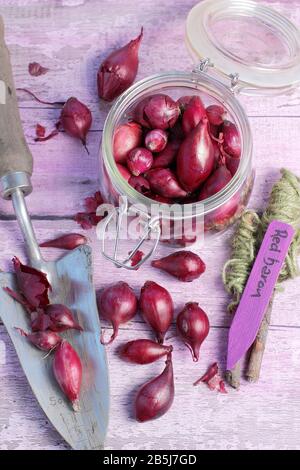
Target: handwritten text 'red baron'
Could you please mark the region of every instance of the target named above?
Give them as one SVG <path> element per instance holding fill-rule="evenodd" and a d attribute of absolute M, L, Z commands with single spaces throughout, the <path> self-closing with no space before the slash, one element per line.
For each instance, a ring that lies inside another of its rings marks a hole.
<path fill-rule="evenodd" d="M 255 293 L 250 296 L 252 297 L 261 297 L 264 288 L 272 271 L 272 266 L 281 261 L 276 258 L 276 253 L 280 254 L 281 252 L 280 245 L 282 240 L 287 238 L 288 234 L 287 230 L 281 230 L 277 229 L 273 235 L 271 235 L 271 243 L 269 247 L 269 251 L 272 256 L 264 257 L 263 262 L 263 266 L 261 270 L 260 280 L 258 281 Z"/>

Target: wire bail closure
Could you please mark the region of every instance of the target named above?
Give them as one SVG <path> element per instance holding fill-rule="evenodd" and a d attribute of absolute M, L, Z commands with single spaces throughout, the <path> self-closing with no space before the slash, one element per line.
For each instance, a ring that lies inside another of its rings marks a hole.
<path fill-rule="evenodd" d="M 134 248 L 130 252 L 129 256 L 123 260 L 119 260 L 118 257 L 121 227 L 122 227 L 122 220 L 125 215 L 130 215 L 130 212 L 137 213 L 138 211 L 137 207 L 128 207 L 127 197 L 121 196 L 121 201 L 119 207 L 116 207 L 100 222 L 99 227 L 100 230 L 99 235 L 102 240 L 101 247 L 101 252 L 104 257 L 112 262 L 116 267 L 123 268 L 130 270 L 136 270 L 146 261 L 150 258 L 156 249 L 160 238 L 161 232 L 159 217 L 151 217 L 148 215 L 145 221 L 142 234 Z M 106 235 L 108 226 L 111 220 L 116 217 L 116 233 L 112 256 L 106 252 Z M 141 260 L 132 267 L 130 263 L 133 257 L 149 237 L 152 232 L 155 236 L 153 241 L 153 245 L 149 252 L 143 256 Z M 143 218 L 141 214 L 138 220 L 142 221 L 145 215 L 143 212 Z"/>
<path fill-rule="evenodd" d="M 195 67 L 193 71 L 198 72 L 207 72 L 207 71 L 209 67 L 214 67 L 214 65 L 211 61 L 210 58 L 206 57 L 208 58 L 203 58 Z"/>
<path fill-rule="evenodd" d="M 204 73 L 208 72 L 208 69 L 211 68 L 213 69 L 215 66 L 214 64 L 209 57 L 205 57 L 207 58 L 204 58 L 194 67 L 193 72 L 198 73 Z M 234 94 L 238 92 L 239 91 L 240 81 L 240 77 L 238 73 L 231 73 L 228 77 L 230 81 L 230 91 Z"/>
<path fill-rule="evenodd" d="M 239 82 L 240 78 L 238 73 L 233 73 L 229 75 L 229 77 L 231 80 L 231 85 L 230 89 L 233 94 L 237 93 L 239 86 Z"/>

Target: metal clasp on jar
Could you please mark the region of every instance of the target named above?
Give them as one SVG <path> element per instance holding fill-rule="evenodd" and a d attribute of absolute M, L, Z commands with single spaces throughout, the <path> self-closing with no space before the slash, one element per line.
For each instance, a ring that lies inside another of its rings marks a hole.
<path fill-rule="evenodd" d="M 193 72 L 197 73 L 201 72 L 202 73 L 206 73 L 210 67 L 211 68 L 213 69 L 215 67 L 213 62 L 207 57 L 208 58 L 204 58 L 194 67 Z M 239 93 L 240 89 L 240 77 L 238 73 L 230 73 L 228 77 L 230 80 L 230 89 L 233 94 Z"/>
<path fill-rule="evenodd" d="M 128 207 L 128 202 L 126 197 L 121 197 L 121 201 L 119 207 L 115 207 L 97 227 L 97 236 L 102 241 L 101 246 L 101 252 L 104 257 L 114 263 L 116 267 L 123 268 L 130 270 L 137 270 L 144 262 L 150 258 L 156 249 L 160 238 L 161 232 L 159 217 L 150 217 L 149 215 L 141 214 L 140 213 L 139 222 L 144 225 L 142 234 L 128 256 L 122 260 L 118 258 L 119 252 L 120 235 L 124 216 L 137 215 L 138 211 L 138 208 L 134 206 Z M 113 250 L 113 254 L 109 255 L 106 249 L 106 236 L 108 227 L 113 218 L 116 218 L 116 232 Z M 140 261 L 133 266 L 131 265 L 131 261 L 134 256 L 150 236 L 152 234 L 154 235 L 152 248 L 143 257 Z"/>
<path fill-rule="evenodd" d="M 194 67 L 193 71 L 197 73 L 198 72 L 207 72 L 208 68 L 210 67 L 214 67 L 213 61 L 212 63 L 210 59 L 211 58 L 204 58 Z"/>

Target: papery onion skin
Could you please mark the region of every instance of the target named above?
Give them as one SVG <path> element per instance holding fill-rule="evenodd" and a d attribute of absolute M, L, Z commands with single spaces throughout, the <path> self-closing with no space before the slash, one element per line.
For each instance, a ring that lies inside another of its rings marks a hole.
<path fill-rule="evenodd" d="M 138 265 L 142 260 L 145 254 L 141 250 L 137 250 L 133 256 L 131 258 L 130 262 L 133 267 Z M 129 250 L 128 255 L 131 255 L 132 252 L 130 251 Z M 139 267 L 138 267 L 135 269 L 139 269 Z"/>
<path fill-rule="evenodd" d="M 126 343 L 122 348 L 120 354 L 122 359 L 137 364 L 149 364 L 171 353 L 174 347 L 170 346 L 166 346 L 158 343 L 154 341 L 147 339 L 139 339 Z"/>
<path fill-rule="evenodd" d="M 205 312 L 200 308 L 198 303 L 194 302 L 188 302 L 182 310 L 177 317 L 176 322 L 177 326 L 177 330 L 186 345 L 190 350 L 192 354 L 193 360 L 196 363 L 199 359 L 199 354 L 200 348 L 203 342 L 206 338 L 209 332 L 210 326 L 209 320 Z"/>
<path fill-rule="evenodd" d="M 102 204 L 103 204 L 104 200 L 100 191 L 96 191 L 92 196 L 89 196 L 84 199 L 84 204 L 86 212 L 90 213 L 95 212 L 96 212 L 98 207 Z"/>
<path fill-rule="evenodd" d="M 159 343 L 163 343 L 165 335 L 172 322 L 174 313 L 174 307 L 172 298 L 168 291 L 163 287 L 152 281 L 147 281 L 142 288 L 139 303 L 141 312 L 144 318 L 152 328 L 156 334 Z"/>
<path fill-rule="evenodd" d="M 30 266 L 22 264 L 18 258 L 14 256 L 13 261 L 15 273 L 16 275 L 18 288 L 20 292 L 26 299 L 30 307 L 34 309 L 39 308 L 43 308 L 49 304 L 49 300 L 48 293 L 50 289 L 51 291 L 51 286 L 47 278 L 46 274 Z"/>
<path fill-rule="evenodd" d="M 165 219 L 161 219 L 160 223 L 161 229 L 161 242 L 165 243 L 171 246 L 180 247 L 180 248 L 189 246 L 196 242 L 197 238 L 193 224 L 188 231 L 182 223 L 178 231 L 178 225 L 172 220 Z"/>
<path fill-rule="evenodd" d="M 45 137 L 46 129 L 45 127 L 38 123 L 36 125 L 36 137 L 41 138 Z"/>
<path fill-rule="evenodd" d="M 205 374 L 200 377 L 197 381 L 195 381 L 193 385 L 195 386 L 199 384 L 200 382 L 205 383 L 209 382 L 214 376 L 218 374 L 219 370 L 218 364 L 215 361 L 209 368 Z"/>
<path fill-rule="evenodd" d="M 89 229 L 98 224 L 102 220 L 104 216 L 100 216 L 96 215 L 97 208 L 103 204 L 104 200 L 100 192 L 101 191 L 96 191 L 93 195 L 85 198 L 84 200 L 85 212 L 79 212 L 74 216 L 74 220 L 84 229 Z"/>
<path fill-rule="evenodd" d="M 31 318 L 30 325 L 33 332 L 45 331 L 51 328 L 51 320 L 49 316 L 47 315 L 42 311 L 36 312 L 38 311 L 33 311 L 31 314 Z"/>
<path fill-rule="evenodd" d="M 136 421 L 143 422 L 158 418 L 164 415 L 170 408 L 174 399 L 174 384 L 173 367 L 171 355 L 166 362 L 165 370 L 158 376 L 144 384 L 138 393 L 135 403 L 135 409 Z"/>
<path fill-rule="evenodd" d="M 219 374 L 219 368 L 217 363 L 215 362 L 210 366 L 205 374 L 196 381 L 193 385 L 195 386 L 199 384 L 200 383 L 206 383 L 210 390 L 216 390 L 221 393 L 223 394 L 227 394 L 227 391 L 224 382 Z"/>
<path fill-rule="evenodd" d="M 46 74 L 49 70 L 49 68 L 44 67 L 40 64 L 36 62 L 32 62 L 28 64 L 28 71 L 31 76 L 38 77 L 38 76 Z"/>
<path fill-rule="evenodd" d="M 4 291 L 16 301 L 20 303 L 26 310 L 29 313 L 36 313 L 36 308 L 30 304 L 23 294 L 14 290 L 9 288 L 8 286 L 4 286 L 3 289 Z"/>

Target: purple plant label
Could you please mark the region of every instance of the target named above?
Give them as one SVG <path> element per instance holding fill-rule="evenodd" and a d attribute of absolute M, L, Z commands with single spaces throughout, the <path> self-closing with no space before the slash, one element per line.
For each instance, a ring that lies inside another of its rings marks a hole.
<path fill-rule="evenodd" d="M 261 323 L 271 298 L 283 264 L 287 254 L 294 235 L 294 228 L 288 224 L 276 220 L 271 222 L 267 230 L 251 272 L 229 331 L 229 337 L 227 361 L 227 370 L 231 370 L 235 365 L 244 355 L 253 343 L 255 339 Z"/>

